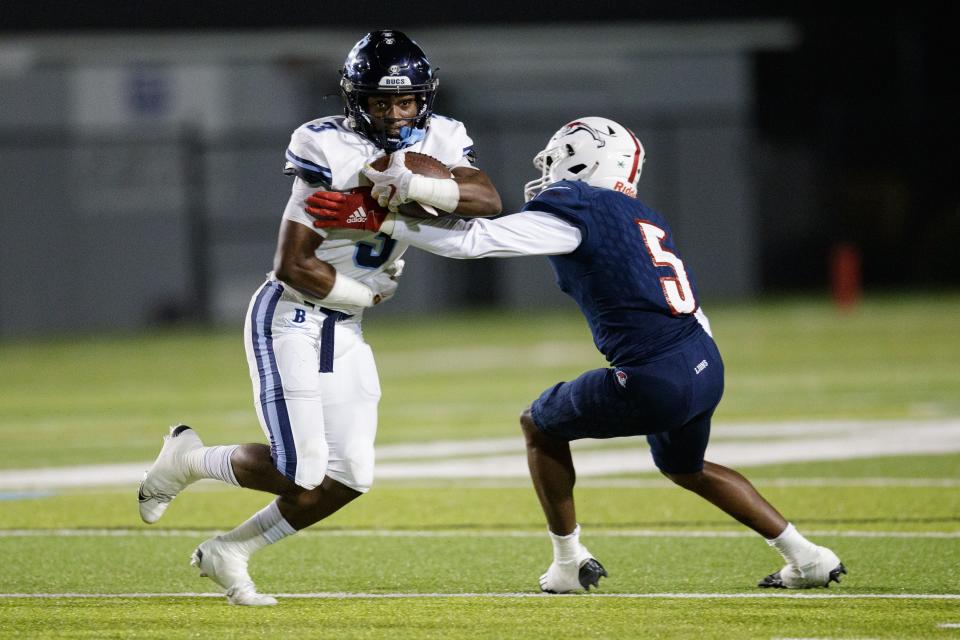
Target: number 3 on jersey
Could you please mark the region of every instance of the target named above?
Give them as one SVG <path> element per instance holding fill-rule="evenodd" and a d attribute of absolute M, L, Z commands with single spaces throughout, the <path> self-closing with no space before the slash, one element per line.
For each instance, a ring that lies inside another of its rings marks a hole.
<path fill-rule="evenodd" d="M 374 237 L 374 242 L 357 242 L 354 257 L 354 261 L 357 266 L 373 269 L 378 268 L 387 262 L 397 242 L 385 234 L 381 233 Z"/>
<path fill-rule="evenodd" d="M 662 242 L 666 237 L 666 232 L 659 227 L 646 221 L 638 220 L 637 224 L 642 234 L 645 245 L 655 266 L 672 268 L 677 276 L 671 277 L 661 277 L 660 280 L 666 302 L 675 315 L 693 313 L 697 307 L 693 292 L 682 261 L 678 256 L 663 246 Z"/>

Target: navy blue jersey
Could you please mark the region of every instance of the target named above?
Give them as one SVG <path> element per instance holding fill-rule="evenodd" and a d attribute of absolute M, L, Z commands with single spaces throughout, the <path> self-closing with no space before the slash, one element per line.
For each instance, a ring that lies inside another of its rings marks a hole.
<path fill-rule="evenodd" d="M 621 366 L 638 363 L 668 352 L 702 330 L 694 314 L 698 307 L 693 281 L 675 248 L 669 227 L 663 217 L 640 201 L 613 190 L 593 187 L 581 182 L 562 181 L 550 185 L 523 207 L 556 215 L 581 230 L 582 242 L 572 253 L 550 257 L 560 288 L 577 302 L 589 324 L 596 346 L 612 365 Z"/>

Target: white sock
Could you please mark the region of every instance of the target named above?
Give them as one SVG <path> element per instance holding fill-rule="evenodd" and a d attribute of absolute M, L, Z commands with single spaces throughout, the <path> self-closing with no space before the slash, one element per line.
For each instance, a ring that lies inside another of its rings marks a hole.
<path fill-rule="evenodd" d="M 766 539 L 767 544 L 776 549 L 787 562 L 796 566 L 802 566 L 815 560 L 817 547 L 798 532 L 792 523 L 788 523 L 783 532 L 773 539 Z"/>
<path fill-rule="evenodd" d="M 579 543 L 580 527 L 578 523 L 573 532 L 564 536 L 559 536 L 548 530 L 553 547 L 554 561 L 562 563 L 576 560 L 580 550 L 580 541 Z"/>
<path fill-rule="evenodd" d="M 248 556 L 258 550 L 297 532 L 282 516 L 278 507 L 276 499 L 268 505 L 246 521 L 227 533 L 219 537 L 222 541 L 236 543 L 241 551 L 245 552 Z"/>
<path fill-rule="evenodd" d="M 239 445 L 202 447 L 191 452 L 185 457 L 190 473 L 197 478 L 220 480 L 230 485 L 240 486 L 234 473 L 230 459 L 233 452 L 237 449 Z"/>

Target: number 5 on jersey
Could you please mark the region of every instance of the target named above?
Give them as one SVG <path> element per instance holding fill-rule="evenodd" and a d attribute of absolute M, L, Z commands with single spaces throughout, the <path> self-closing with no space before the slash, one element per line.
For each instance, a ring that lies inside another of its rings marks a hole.
<path fill-rule="evenodd" d="M 672 268 L 676 275 L 672 277 L 661 277 L 660 281 L 666 302 L 674 315 L 694 313 L 697 307 L 693 292 L 682 261 L 678 256 L 663 246 L 663 241 L 666 237 L 666 231 L 655 225 L 643 220 L 637 220 L 637 224 L 642 234 L 645 245 L 655 266 Z"/>

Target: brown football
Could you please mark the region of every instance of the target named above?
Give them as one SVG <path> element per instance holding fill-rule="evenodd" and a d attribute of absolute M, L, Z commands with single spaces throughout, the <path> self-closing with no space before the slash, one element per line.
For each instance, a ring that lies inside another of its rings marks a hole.
<path fill-rule="evenodd" d="M 406 167 L 416 174 L 427 177 L 444 179 L 453 177 L 451 171 L 439 160 L 429 155 L 411 151 L 407 151 L 404 155 Z M 433 217 L 444 213 L 432 207 L 424 207 L 416 202 L 410 202 L 398 207 L 401 213 L 415 217 Z M 383 171 L 389 165 L 390 155 L 385 155 L 370 163 L 373 168 L 378 171 Z"/>
<path fill-rule="evenodd" d="M 441 162 L 437 159 L 429 155 L 416 152 L 409 151 L 405 153 L 405 163 L 406 167 L 416 174 L 432 178 L 450 178 L 452 174 L 448 168 Z M 390 155 L 385 155 L 372 162 L 371 166 L 378 171 L 382 171 L 389 165 Z"/>

